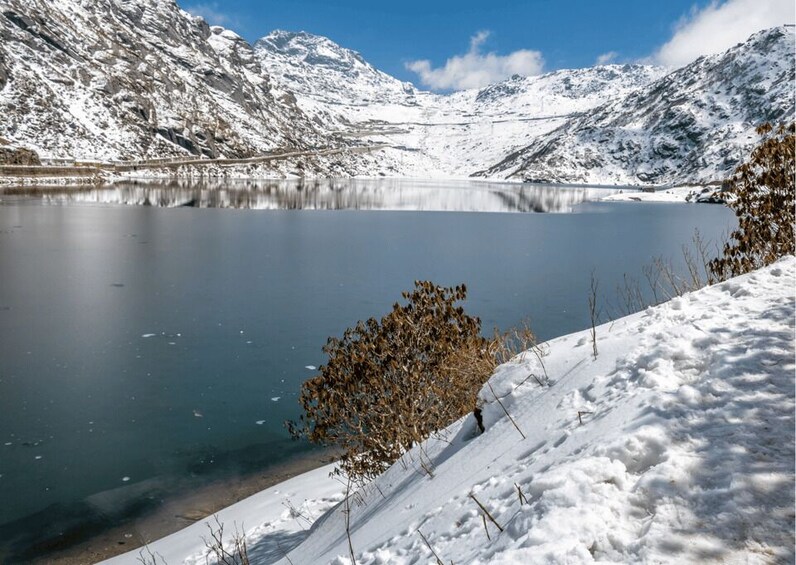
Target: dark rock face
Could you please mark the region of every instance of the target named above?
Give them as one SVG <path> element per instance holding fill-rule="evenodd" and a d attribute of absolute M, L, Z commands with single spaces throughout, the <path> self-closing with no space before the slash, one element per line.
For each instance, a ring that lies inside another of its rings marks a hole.
<path fill-rule="evenodd" d="M 11 165 L 34 166 L 42 165 L 37 153 L 28 149 L 9 146 L 0 146 L 0 165 Z"/>

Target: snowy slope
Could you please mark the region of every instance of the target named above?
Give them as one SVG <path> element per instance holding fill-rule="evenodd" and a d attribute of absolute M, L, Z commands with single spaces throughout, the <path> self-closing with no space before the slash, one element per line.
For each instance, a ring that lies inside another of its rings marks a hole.
<path fill-rule="evenodd" d="M 181 10 L 173 0 L 1 0 L 0 17 L 0 136 L 51 159 L 131 159 L 189 156 L 241 158 L 272 152 L 304 152 L 288 159 L 235 169 L 204 169 L 210 176 L 377 176 L 431 178 L 461 178 L 477 175 L 503 179 L 608 184 L 652 184 L 722 180 L 744 158 L 757 140 L 753 130 L 761 121 L 794 119 L 794 28 L 781 27 L 761 32 L 724 53 L 703 58 L 675 72 L 646 65 L 612 65 L 555 72 L 536 77 L 514 77 L 489 87 L 443 95 L 421 91 L 374 68 L 359 54 L 326 38 L 303 32 L 275 31 L 251 45 L 230 30 L 211 26 Z M 170 176 L 198 176 L 202 171 L 188 168 L 163 172 Z M 331 155 L 322 151 L 342 148 L 348 151 Z"/>
<path fill-rule="evenodd" d="M 357 53 L 340 46 L 326 38 L 304 32 L 296 33 L 277 31 L 256 42 L 254 48 L 259 63 L 272 77 L 276 88 L 292 93 L 299 108 L 312 118 L 315 125 L 332 136 L 350 140 L 367 139 L 392 146 L 395 150 L 379 154 L 371 165 L 371 174 L 425 177 L 466 177 L 503 159 L 506 155 L 559 126 L 568 118 L 600 105 L 608 99 L 621 97 L 663 76 L 666 70 L 658 67 L 639 65 L 613 65 L 584 69 L 558 71 L 538 77 L 516 76 L 486 88 L 441 95 L 421 91 L 374 68 Z"/>
<path fill-rule="evenodd" d="M 593 357 L 589 330 L 555 339 L 545 345 L 544 369 L 534 355 L 525 354 L 498 368 L 489 382 L 518 427 L 507 418 L 489 387 L 483 389 L 485 433 L 478 435 L 471 415 L 450 426 L 442 440 L 429 440 L 352 498 L 350 531 L 357 564 L 437 562 L 431 548 L 443 563 L 786 563 L 794 560 L 794 296 L 796 259 L 792 256 L 759 271 L 684 296 L 646 311 L 597 327 L 598 357 Z M 342 487 L 333 488 L 317 474 L 298 479 L 301 485 L 262 494 L 224 512 L 226 524 L 244 517 L 251 531 L 248 544 L 261 563 L 350 563 L 343 504 L 339 504 L 315 522 L 310 532 L 295 535 L 286 513 L 275 506 L 288 491 L 313 510 L 340 500 Z M 207 527 L 199 524 L 149 546 L 172 563 L 205 563 L 200 535 Z M 109 564 L 135 563 L 135 553 L 110 560 Z M 480 502 L 503 531 L 478 508 Z"/>
<path fill-rule="evenodd" d="M 288 100 L 277 98 L 271 92 L 269 79 L 254 58 L 252 47 L 231 31 L 213 27 L 179 9 L 174 0 L 3 0 L 0 15 L 0 114 L 0 135 L 36 150 L 45 157 L 107 159 L 192 155 L 243 157 L 276 148 L 314 145 L 320 138 L 305 116 Z"/>
<path fill-rule="evenodd" d="M 762 31 L 724 53 L 703 58 L 622 98 L 614 100 L 566 123 L 559 128 L 536 139 L 529 145 L 482 173 L 488 176 L 499 176 L 529 180 L 622 184 L 653 183 L 702 182 L 726 178 L 759 141 L 754 129 L 763 122 L 785 123 L 796 118 L 794 91 L 796 84 L 796 65 L 794 61 L 794 28 L 784 26 Z"/>
<path fill-rule="evenodd" d="M 402 82 L 374 68 L 357 52 L 343 48 L 327 38 L 304 32 L 292 32 L 276 30 L 254 43 L 254 51 L 260 63 L 274 75 L 278 83 L 303 98 L 309 98 L 331 104 L 351 104 L 366 105 L 410 99 L 418 93 L 412 84 Z"/>

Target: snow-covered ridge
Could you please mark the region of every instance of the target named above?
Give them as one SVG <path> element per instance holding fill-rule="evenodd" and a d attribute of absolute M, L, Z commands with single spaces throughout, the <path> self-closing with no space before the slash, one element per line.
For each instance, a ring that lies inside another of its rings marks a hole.
<path fill-rule="evenodd" d="M 794 61 L 794 28 L 783 26 L 762 31 L 721 54 L 705 57 L 637 90 L 568 121 L 557 129 L 540 136 L 529 145 L 487 170 L 484 174 L 531 180 L 595 183 L 649 183 L 653 184 L 714 181 L 728 177 L 759 141 L 754 129 L 763 122 L 786 123 L 796 118 L 796 105 L 793 94 L 796 86 L 796 65 Z"/>
<path fill-rule="evenodd" d="M 329 103 L 345 103 L 365 105 L 397 97 L 404 98 L 413 96 L 416 92 L 412 84 L 402 82 L 376 69 L 364 60 L 359 53 L 342 47 L 327 38 L 304 32 L 290 32 L 277 30 L 262 38 L 254 44 L 254 51 L 260 63 L 276 80 L 279 85 L 301 97 L 310 97 Z"/>
<path fill-rule="evenodd" d="M 796 258 L 789 256 L 766 268 L 672 300 L 657 307 L 596 327 L 598 356 L 593 358 L 590 329 L 545 343 L 544 369 L 535 355 L 525 354 L 498 368 L 483 391 L 485 432 L 479 435 L 471 415 L 448 427 L 444 440 L 427 440 L 422 457 L 418 447 L 359 493 L 351 504 L 350 534 L 357 564 L 436 562 L 431 548 L 443 562 L 466 563 L 786 563 L 794 560 L 794 296 Z M 220 513 L 226 524 L 246 522 L 251 533 L 247 545 L 261 563 L 350 563 L 343 503 L 318 516 L 342 498 L 343 486 L 323 478 L 326 468 L 270 489 Z M 169 563 L 203 563 L 205 524 L 199 523 L 149 546 Z M 317 520 L 311 529 L 303 531 L 280 501 L 303 507 Z M 136 563 L 135 552 L 108 561 L 114 564 Z M 496 402 L 492 388 L 516 423 L 516 428 Z M 492 518 L 484 517 L 477 504 L 484 505 Z"/>
<path fill-rule="evenodd" d="M 464 177 L 491 166 L 539 136 L 560 126 L 565 120 L 602 104 L 607 100 L 621 97 L 663 76 L 667 72 L 663 68 L 641 65 L 613 65 L 584 69 L 558 71 L 537 77 L 514 77 L 486 88 L 442 95 L 421 91 L 374 68 L 357 53 L 340 46 L 328 39 L 303 32 L 293 33 L 277 31 L 256 42 L 255 50 L 260 64 L 273 79 L 273 85 L 295 97 L 297 106 L 312 119 L 314 124 L 330 136 L 351 141 L 368 140 L 393 146 L 397 151 L 381 153 L 371 160 L 372 173 L 390 176 Z"/>
<path fill-rule="evenodd" d="M 262 66 L 296 96 L 297 105 L 326 133 L 346 139 L 366 139 L 393 146 L 398 152 L 378 154 L 371 165 L 387 175 L 462 176 L 474 175 L 536 181 L 602 184 L 657 184 L 718 181 L 726 178 L 758 142 L 753 128 L 765 121 L 786 121 L 794 116 L 793 90 L 795 86 L 792 29 L 784 26 L 760 32 L 722 54 L 702 58 L 677 71 L 644 65 L 611 65 L 555 72 L 536 77 L 514 77 L 483 89 L 440 95 L 415 90 L 367 65 L 359 55 L 322 38 L 305 34 L 275 34 L 283 48 L 258 49 Z M 319 66 L 306 64 L 312 58 L 323 61 Z M 275 42 L 265 37 L 262 46 Z"/>
<path fill-rule="evenodd" d="M 231 31 L 215 28 L 179 9 L 174 0 L 99 0 L 90 2 L 73 0 L 6 0 L 0 13 L 0 112 L 5 116 L 0 126 L 0 135 L 34 149 L 46 157 L 89 159 L 117 159 L 190 155 L 243 157 L 277 148 L 318 144 L 321 136 L 295 106 L 270 94 L 269 80 L 256 61 L 251 46 Z"/>
<path fill-rule="evenodd" d="M 706 57 L 676 71 L 645 65 L 610 65 L 552 72 L 538 77 L 513 77 L 486 88 L 441 95 L 419 90 L 374 68 L 361 55 L 326 38 L 303 32 L 275 31 L 251 45 L 232 31 L 210 25 L 178 8 L 174 0 L 5 0 L 0 17 L 0 135 L 47 158 L 135 159 L 193 155 L 240 158 L 281 151 L 351 148 L 352 152 L 294 156 L 285 162 L 241 168 L 241 174 L 256 176 L 379 176 L 428 178 L 482 176 L 502 179 L 603 184 L 658 184 L 723 180 L 748 154 L 757 140 L 753 128 L 763 121 L 786 121 L 794 118 L 794 31 L 786 26 L 763 31 L 722 54 Z M 208 175 L 222 175 L 224 171 L 208 168 Z M 193 176 L 195 170 L 168 173 Z"/>

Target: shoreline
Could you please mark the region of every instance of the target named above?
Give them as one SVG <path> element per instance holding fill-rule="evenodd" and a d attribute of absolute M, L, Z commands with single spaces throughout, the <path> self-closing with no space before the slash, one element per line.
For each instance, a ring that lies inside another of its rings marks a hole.
<path fill-rule="evenodd" d="M 232 478 L 218 480 L 163 501 L 156 509 L 97 532 L 84 541 L 77 543 L 66 549 L 46 553 L 32 558 L 30 564 L 35 565 L 53 564 L 58 565 L 84 565 L 88 563 L 96 563 L 136 550 L 203 520 L 228 507 L 268 488 L 328 464 L 335 460 L 330 450 L 314 450 L 261 470 Z"/>

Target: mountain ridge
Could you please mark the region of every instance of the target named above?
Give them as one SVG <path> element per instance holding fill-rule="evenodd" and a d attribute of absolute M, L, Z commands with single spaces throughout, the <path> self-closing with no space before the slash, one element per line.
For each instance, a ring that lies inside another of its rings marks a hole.
<path fill-rule="evenodd" d="M 757 143 L 756 126 L 764 122 L 792 121 L 796 112 L 793 96 L 796 73 L 792 51 L 794 36 L 792 28 L 781 26 L 759 32 L 724 53 L 702 57 L 620 100 L 609 102 L 586 115 L 570 121 L 484 172 L 484 176 L 502 176 L 527 180 L 550 180 L 558 182 L 613 183 L 668 183 L 717 180 L 728 176 Z"/>
<path fill-rule="evenodd" d="M 295 155 L 280 162 L 231 168 L 175 168 L 166 175 L 309 176 L 376 176 L 449 178 L 477 176 L 511 180 L 603 184 L 664 184 L 722 180 L 748 155 L 757 138 L 751 133 L 761 121 L 794 119 L 793 31 L 785 26 L 762 31 L 722 54 L 704 57 L 678 70 L 635 64 L 566 69 L 531 77 L 514 76 L 484 88 L 444 94 L 426 92 L 376 69 L 360 54 L 313 33 L 276 30 L 250 45 L 233 31 L 210 25 L 180 9 L 174 1 L 5 0 L 0 15 L 0 109 L 7 118 L 0 126 L 0 135 L 45 157 L 84 159 L 146 159 L 167 157 L 246 158 L 278 152 Z"/>

